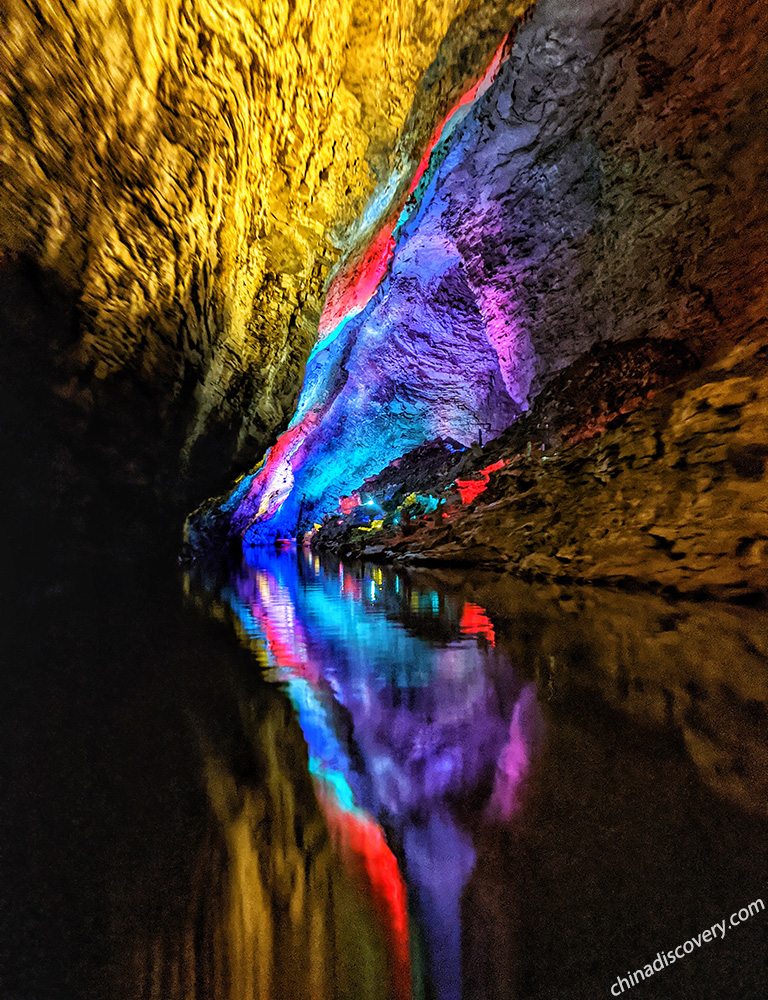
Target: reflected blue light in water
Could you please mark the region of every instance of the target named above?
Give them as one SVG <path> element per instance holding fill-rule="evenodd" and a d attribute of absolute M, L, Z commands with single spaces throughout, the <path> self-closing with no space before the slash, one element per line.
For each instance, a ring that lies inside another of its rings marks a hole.
<path fill-rule="evenodd" d="M 301 678 L 291 678 L 286 681 L 285 686 L 292 703 L 297 710 L 299 722 L 310 750 L 309 767 L 312 774 L 327 781 L 334 791 L 340 805 L 347 809 L 352 809 L 354 805 L 354 795 L 346 776 L 351 773 L 349 761 L 336 736 L 325 709 L 309 682 Z"/>
<path fill-rule="evenodd" d="M 352 790 L 341 771 L 330 769 L 325 762 L 320 760 L 316 757 L 310 755 L 309 766 L 310 773 L 318 779 L 326 783 L 332 791 L 339 806 L 348 812 L 352 812 L 356 809 Z"/>
<path fill-rule="evenodd" d="M 523 684 L 508 661 L 493 645 L 493 626 L 482 607 L 454 599 L 431 586 L 420 586 L 413 578 L 377 567 L 326 565 L 301 550 L 278 554 L 260 547 L 248 551 L 248 561 L 223 593 L 247 633 L 266 657 L 269 677 L 282 685 L 290 697 L 308 745 L 310 772 L 341 809 L 352 815 L 383 817 L 395 836 L 427 954 L 428 977 L 441 1000 L 458 999 L 461 980 L 460 899 L 475 860 L 469 834 L 455 818 L 451 803 L 458 796 L 485 794 L 485 822 L 509 822 L 522 807 L 531 760 L 541 741 L 541 717 L 533 686 Z"/>

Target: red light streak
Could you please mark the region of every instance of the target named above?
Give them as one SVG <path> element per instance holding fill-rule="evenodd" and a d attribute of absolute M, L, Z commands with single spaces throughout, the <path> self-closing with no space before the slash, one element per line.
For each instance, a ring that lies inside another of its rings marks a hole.
<path fill-rule="evenodd" d="M 368 245 L 362 257 L 352 261 L 332 279 L 319 323 L 319 337 L 325 337 L 346 319 L 362 310 L 371 298 L 388 269 L 395 247 L 394 231 L 401 213 L 399 208 L 394 216 L 390 216 Z M 474 102 L 480 91 L 494 80 L 501 64 L 505 48 L 510 38 L 509 33 L 501 42 L 484 74 L 452 107 L 434 130 L 420 161 L 410 185 L 406 198 L 411 195 L 428 168 L 431 155 L 453 116 L 462 108 Z"/>
<path fill-rule="evenodd" d="M 386 842 L 381 828 L 364 814 L 342 810 L 332 797 L 317 791 L 329 829 L 349 871 L 357 876 L 366 888 L 388 946 L 393 984 L 393 996 L 399 1000 L 411 1000 L 411 982 L 406 889 L 395 858 Z"/>
<path fill-rule="evenodd" d="M 491 646 L 495 646 L 495 633 L 493 625 L 486 612 L 481 606 L 471 603 L 465 602 L 460 623 L 461 633 L 471 635 L 480 635 L 486 638 Z"/>
<path fill-rule="evenodd" d="M 478 474 L 483 478 L 470 480 L 456 479 L 455 484 L 460 493 L 461 499 L 463 504 L 467 505 L 473 502 L 480 494 L 486 490 L 490 480 L 490 474 L 500 469 L 506 464 L 504 459 L 500 460 L 483 468 Z"/>

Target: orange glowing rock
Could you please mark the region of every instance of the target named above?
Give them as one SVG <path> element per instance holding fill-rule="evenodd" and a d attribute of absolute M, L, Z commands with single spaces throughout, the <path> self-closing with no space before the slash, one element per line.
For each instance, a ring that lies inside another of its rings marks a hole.
<path fill-rule="evenodd" d="M 353 510 L 360 505 L 360 497 L 358 492 L 355 492 L 349 496 L 340 498 L 339 507 L 344 515 L 348 515 Z"/>

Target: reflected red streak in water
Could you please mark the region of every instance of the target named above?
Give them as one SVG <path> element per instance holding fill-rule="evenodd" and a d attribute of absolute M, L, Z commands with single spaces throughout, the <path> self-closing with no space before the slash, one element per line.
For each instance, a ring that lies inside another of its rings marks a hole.
<path fill-rule="evenodd" d="M 304 634 L 299 623 L 294 621 L 289 623 L 276 620 L 268 608 L 263 608 L 254 599 L 249 605 L 252 616 L 263 628 L 268 647 L 275 660 L 281 667 L 288 668 L 311 683 L 315 684 L 319 683 L 321 674 L 318 666 L 307 656 L 302 654 L 306 649 Z"/>
<path fill-rule="evenodd" d="M 393 978 L 393 996 L 399 1000 L 411 1000 L 411 983 L 406 890 L 396 860 L 376 822 L 361 811 L 350 812 L 342 807 L 333 795 L 329 795 L 320 784 L 316 784 L 316 793 L 334 842 L 347 870 L 362 883 L 363 891 L 371 900 L 389 952 Z M 278 588 L 273 580 L 269 580 L 264 592 L 250 602 L 251 613 L 263 628 L 269 650 L 281 667 L 289 668 L 315 686 L 319 683 L 322 672 L 306 653 L 307 647 L 301 624 L 292 617 L 284 620 L 285 611 L 278 601 L 272 602 Z M 361 601 L 362 591 L 360 581 L 342 571 L 342 591 Z"/>
<path fill-rule="evenodd" d="M 495 633 L 493 625 L 486 612 L 481 606 L 472 603 L 466 602 L 463 609 L 460 625 L 462 633 L 470 635 L 483 635 L 491 645 L 495 647 Z"/>
<path fill-rule="evenodd" d="M 362 583 L 350 573 L 344 576 L 342 587 L 342 595 L 351 597 L 357 601 L 362 601 Z"/>
<path fill-rule="evenodd" d="M 373 820 L 365 818 L 364 814 L 352 813 L 342 810 L 332 797 L 318 790 L 318 796 L 331 834 L 348 871 L 363 883 L 362 888 L 371 900 L 390 952 L 393 983 L 393 996 L 400 1000 L 411 1000 L 411 981 L 406 891 L 395 857 L 387 844 L 381 829 Z"/>

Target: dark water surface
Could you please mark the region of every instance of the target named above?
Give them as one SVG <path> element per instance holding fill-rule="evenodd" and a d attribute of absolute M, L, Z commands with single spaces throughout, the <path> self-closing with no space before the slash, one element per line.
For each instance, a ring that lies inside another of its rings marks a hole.
<path fill-rule="evenodd" d="M 197 569 L 179 580 L 98 588 L 76 602 L 55 590 L 30 606 L 24 667 L 8 673 L 2 813 L 3 880 L 0 964 L 2 998 L 145 998 L 155 1000 L 322 1000 L 326 997 L 525 998 L 556 1000 L 609 997 L 613 983 L 760 897 L 768 903 L 768 763 L 765 614 L 754 609 L 670 602 L 654 597 L 538 586 L 481 574 L 341 565 L 301 551 L 250 550 L 247 562 L 226 573 Z M 762 912 L 627 991 L 637 997 L 760 1000 L 768 996 L 768 912 Z M 29 657 L 29 629 L 44 612 L 36 655 Z"/>

